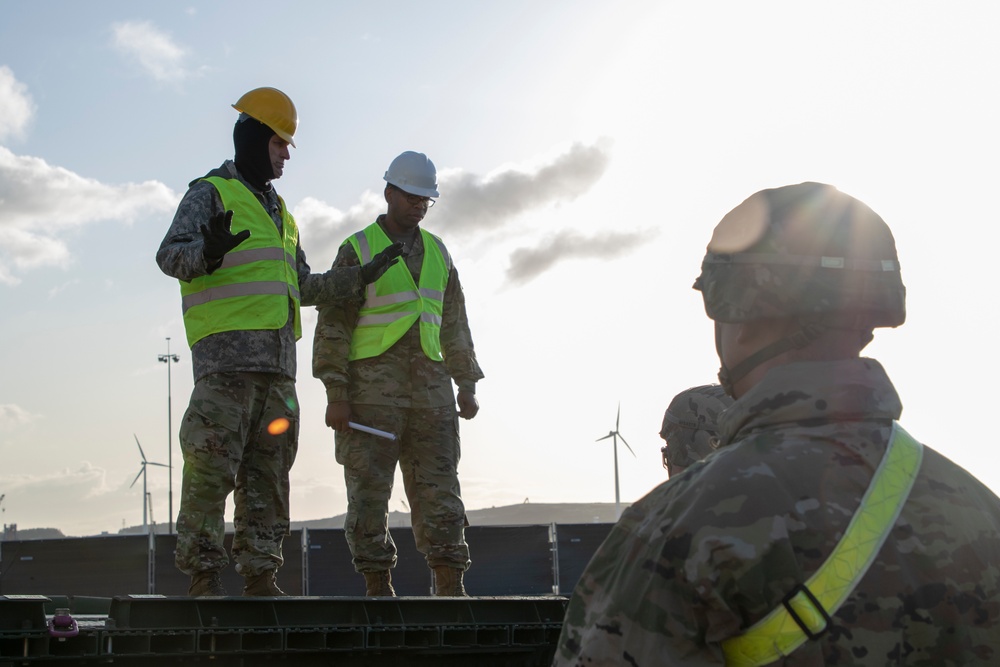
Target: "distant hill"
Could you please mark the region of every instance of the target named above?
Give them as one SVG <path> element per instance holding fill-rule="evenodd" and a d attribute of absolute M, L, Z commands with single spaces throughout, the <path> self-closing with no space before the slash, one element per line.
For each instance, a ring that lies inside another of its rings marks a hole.
<path fill-rule="evenodd" d="M 521 504 L 466 511 L 471 526 L 506 526 L 562 524 L 611 523 L 616 521 L 614 503 L 534 503 L 526 502 Z M 292 521 L 292 530 L 304 528 L 315 529 L 339 529 L 344 527 L 345 515 L 341 514 L 329 518 L 301 521 Z M 410 513 L 393 511 L 389 513 L 389 527 L 410 526 Z M 132 534 L 145 532 L 142 526 L 131 526 L 120 530 L 118 534 Z M 157 524 L 154 531 L 159 535 L 167 532 L 167 524 Z M 233 524 L 227 524 L 227 531 L 233 531 Z M 621 507 L 622 512 L 629 505 L 623 503 Z"/>
<path fill-rule="evenodd" d="M 525 503 L 521 504 L 466 511 L 471 526 L 504 526 L 593 523 L 612 523 L 616 521 L 614 503 Z M 292 528 L 343 528 L 345 515 L 341 514 L 330 518 L 306 521 L 292 521 Z M 389 515 L 389 526 L 410 526 L 410 513 L 392 511 Z M 622 504 L 622 511 L 628 505 Z"/>
<path fill-rule="evenodd" d="M 3 539 L 8 540 L 31 540 L 60 539 L 65 537 L 61 530 L 54 528 L 39 528 L 17 529 L 16 527 L 12 530 L 4 530 Z"/>

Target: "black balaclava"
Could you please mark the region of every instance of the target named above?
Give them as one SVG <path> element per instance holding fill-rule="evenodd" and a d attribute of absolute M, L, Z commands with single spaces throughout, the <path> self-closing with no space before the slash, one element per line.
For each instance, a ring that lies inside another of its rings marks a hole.
<path fill-rule="evenodd" d="M 269 143 L 275 132 L 265 124 L 245 114 L 241 114 L 235 125 L 233 135 L 235 154 L 234 162 L 241 175 L 252 185 L 260 191 L 264 191 L 270 181 L 274 178 L 274 174 L 269 152 Z"/>

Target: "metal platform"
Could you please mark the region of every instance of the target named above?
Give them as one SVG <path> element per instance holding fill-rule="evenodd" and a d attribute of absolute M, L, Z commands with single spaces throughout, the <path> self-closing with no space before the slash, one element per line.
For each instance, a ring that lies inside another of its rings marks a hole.
<path fill-rule="evenodd" d="M 102 665 L 142 665 L 196 663 L 223 666 L 285 665 L 406 666 L 549 666 L 553 657 L 568 598 L 557 596 L 446 598 L 424 597 L 376 598 L 357 597 L 198 598 L 140 595 L 106 598 L 9 595 L 0 597 L 0 667 L 43 664 Z"/>

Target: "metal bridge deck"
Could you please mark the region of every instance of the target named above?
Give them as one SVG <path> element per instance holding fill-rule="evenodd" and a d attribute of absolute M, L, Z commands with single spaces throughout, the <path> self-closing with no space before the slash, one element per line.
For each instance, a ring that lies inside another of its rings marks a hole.
<path fill-rule="evenodd" d="M 197 663 L 216 666 L 293 665 L 493 666 L 525 667 L 551 664 L 568 599 L 560 596 L 442 598 L 428 597 L 372 598 L 363 597 L 199 598 L 135 595 L 110 598 L 88 598 L 30 595 L 0 595 L 0 667 L 43 664 L 89 664 L 143 665 Z"/>

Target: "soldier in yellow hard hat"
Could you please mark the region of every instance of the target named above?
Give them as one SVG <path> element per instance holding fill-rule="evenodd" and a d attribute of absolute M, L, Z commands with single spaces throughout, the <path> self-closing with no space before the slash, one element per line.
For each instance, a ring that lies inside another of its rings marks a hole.
<path fill-rule="evenodd" d="M 898 422 L 903 405 L 881 364 L 861 355 L 876 328 L 901 326 L 905 318 L 905 294 L 893 236 L 885 222 L 869 206 L 829 185 L 810 182 L 759 191 L 729 212 L 716 227 L 695 284 L 714 323 L 722 386 L 737 400 L 720 415 L 718 451 L 630 506 L 589 563 L 568 606 L 555 665 L 724 665 L 732 667 L 775 665 L 955 665 L 985 667 L 1000 663 L 1000 498 L 971 474 L 907 434 Z"/>
<path fill-rule="evenodd" d="M 233 131 L 235 158 L 190 183 L 155 258 L 162 271 L 180 281 L 184 325 L 191 350 L 195 385 L 178 433 L 184 462 L 175 558 L 177 568 L 191 576 L 190 596 L 226 595 L 219 575 L 230 559 L 223 546 L 225 501 L 231 492 L 235 501 L 233 559 L 245 581 L 244 596 L 283 596 L 274 575 L 283 562 L 281 547 L 290 525 L 288 475 L 297 450 L 299 410 L 295 389 L 297 340 L 301 335 L 300 306 L 336 302 L 377 279 L 397 258 L 402 247 L 391 246 L 364 266 L 334 269 L 322 274 L 310 273 L 294 218 L 271 183 L 282 176 L 298 123 L 296 108 L 287 95 L 274 88 L 258 88 L 245 93 L 233 106 L 240 113 Z"/>

